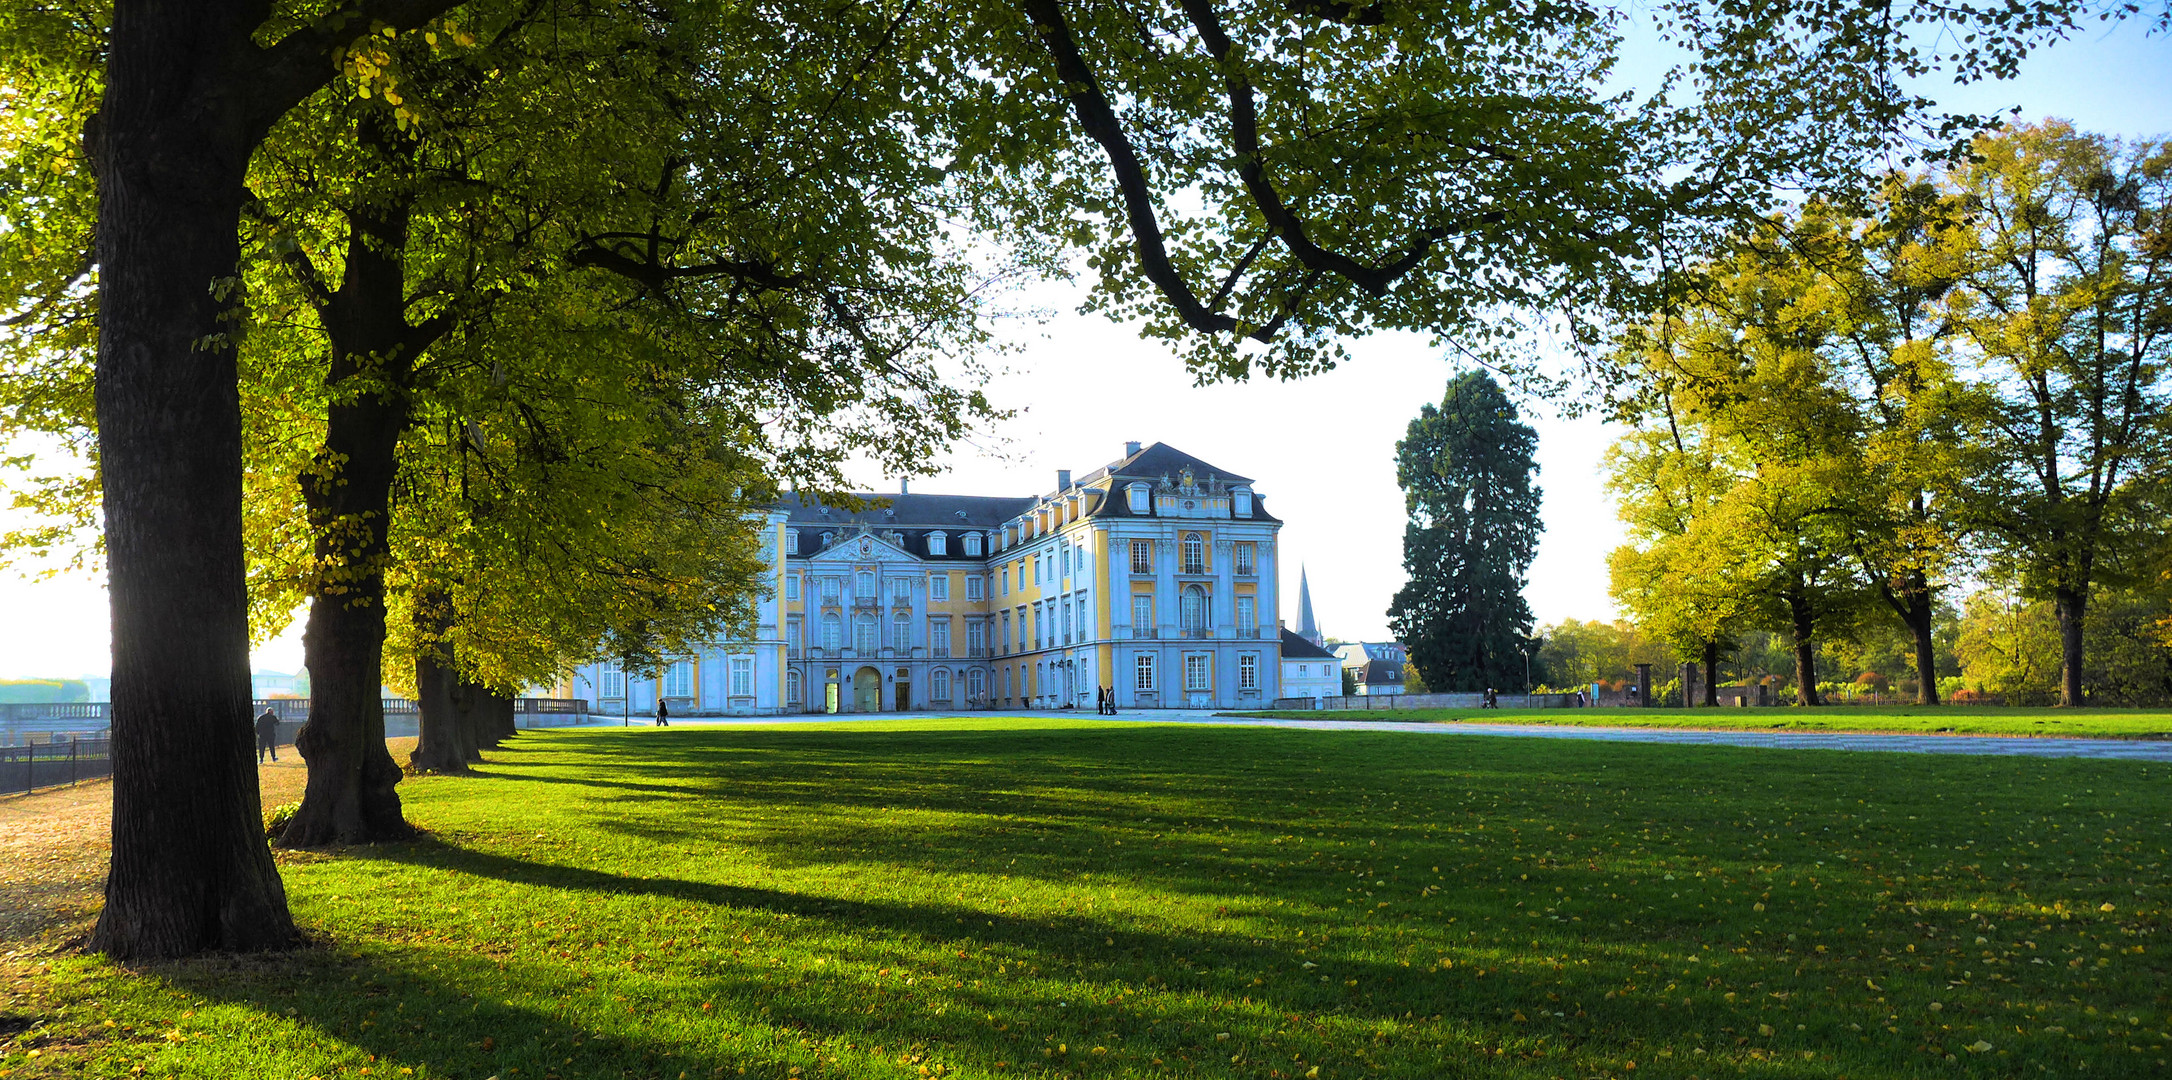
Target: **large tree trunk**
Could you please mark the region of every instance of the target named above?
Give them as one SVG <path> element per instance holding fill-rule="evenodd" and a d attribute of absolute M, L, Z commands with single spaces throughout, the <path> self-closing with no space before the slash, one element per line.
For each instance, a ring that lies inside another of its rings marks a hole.
<path fill-rule="evenodd" d="M 287 947 L 298 941 L 264 836 L 251 735 L 247 602 L 242 533 L 241 422 L 233 341 L 244 168 L 256 139 L 232 79 L 262 8 L 246 3 L 152 4 L 124 2 L 113 13 L 105 96 L 91 138 L 98 174 L 99 341 L 95 392 L 111 603 L 113 799 L 110 872 L 91 948 L 125 960 Z"/>
<path fill-rule="evenodd" d="M 1816 686 L 1814 631 L 1814 614 L 1809 601 L 1798 592 L 1787 597 L 1798 688 L 1798 705 L 1819 707 L 1823 704 Z"/>
<path fill-rule="evenodd" d="M 457 677 L 450 656 L 451 644 L 444 640 L 450 601 L 441 593 L 433 592 L 416 600 L 417 647 L 415 664 L 420 726 L 417 748 L 410 757 L 410 767 L 420 772 L 462 775 L 471 774 L 470 762 L 480 760 L 471 726 L 455 702 Z"/>
<path fill-rule="evenodd" d="M 1704 685 L 1703 689 L 1704 703 L 1707 707 L 1718 707 L 1717 687 L 1719 650 L 1717 643 L 1708 642 L 1704 645 L 1702 658 L 1704 678 Z"/>
<path fill-rule="evenodd" d="M 2079 707 L 2084 703 L 2083 677 L 2085 616 L 2089 597 L 2086 589 L 2059 589 L 2054 592 L 2054 605 L 2060 631 L 2062 650 L 2062 706 Z"/>
<path fill-rule="evenodd" d="M 1926 590 L 1911 592 L 1908 597 L 1908 610 L 1902 614 L 1911 634 L 1919 685 L 1918 700 L 1920 705 L 1935 706 L 1940 704 L 1937 682 L 1935 643 L 1933 629 L 1935 609 L 1931 595 Z"/>
<path fill-rule="evenodd" d="M 409 219 L 405 205 L 396 202 L 349 213 L 350 239 L 342 284 L 322 307 L 333 353 L 326 380 L 333 392 L 324 447 L 302 481 L 316 539 L 316 591 L 304 640 L 312 687 L 312 715 L 295 742 L 310 769 L 302 803 L 281 838 L 282 847 L 379 842 L 412 836 L 395 789 L 402 773 L 386 748 L 381 696 L 390 490 L 397 471 L 397 446 L 410 418 L 405 390 L 413 365 L 413 332 L 407 322 L 403 255 Z"/>

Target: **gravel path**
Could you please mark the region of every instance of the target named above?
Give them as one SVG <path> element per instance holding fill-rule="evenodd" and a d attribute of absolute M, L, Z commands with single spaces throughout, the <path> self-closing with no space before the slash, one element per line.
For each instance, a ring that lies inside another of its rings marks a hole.
<path fill-rule="evenodd" d="M 110 852 L 111 786 L 106 779 L 0 799 L 0 949 L 15 949 L 34 938 L 65 939 L 86 932 L 99 906 Z M 280 762 L 259 765 L 261 801 L 267 808 L 300 800 L 306 779 L 305 765 L 290 747 L 283 747 Z M 404 761 L 414 739 L 387 740 L 396 760 Z"/>

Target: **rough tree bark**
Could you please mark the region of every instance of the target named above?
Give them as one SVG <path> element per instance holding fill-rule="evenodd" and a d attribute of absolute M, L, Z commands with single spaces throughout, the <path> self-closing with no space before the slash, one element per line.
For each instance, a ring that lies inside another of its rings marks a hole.
<path fill-rule="evenodd" d="M 275 120 L 333 76 L 329 50 L 379 24 L 408 30 L 451 7 L 455 0 L 378 0 L 321 19 L 262 49 L 253 40 L 269 10 L 260 0 L 202 0 L 189 4 L 120 0 L 113 6 L 104 97 L 86 136 L 99 184 L 100 335 L 95 389 L 112 613 L 114 798 L 111 871 L 91 947 L 120 958 L 146 958 L 289 946 L 298 941 L 263 834 L 249 728 L 247 600 L 241 525 L 241 428 L 233 334 L 242 311 L 236 278 L 247 162 Z"/>
<path fill-rule="evenodd" d="M 406 203 L 396 198 L 349 213 L 350 234 L 341 286 L 319 305 L 333 350 L 325 382 L 336 394 L 329 411 L 324 445 L 302 483 L 316 541 L 317 579 L 304 641 L 312 688 L 311 718 L 296 738 L 296 749 L 309 765 L 305 796 L 280 841 L 285 848 L 374 842 L 411 837 L 396 790 L 402 772 L 386 748 L 381 694 L 391 486 L 398 470 L 397 446 L 411 416 L 408 393 L 416 352 L 428 339 L 407 324 L 404 261 L 409 215 Z"/>
<path fill-rule="evenodd" d="M 95 390 L 111 598 L 113 799 L 111 867 L 91 947 L 119 958 L 175 957 L 204 951 L 281 948 L 298 941 L 263 833 L 251 738 L 248 626 L 242 526 L 241 426 L 232 322 L 242 302 L 236 281 L 245 166 L 257 139 L 237 74 L 249 54 L 262 7 L 248 3 L 156 4 L 124 1 L 114 11 L 105 98 L 89 135 L 99 174 L 100 333 Z"/>
<path fill-rule="evenodd" d="M 1703 696 L 1706 707 L 1718 707 L 1717 684 L 1717 670 L 1719 654 L 1719 646 L 1713 642 L 1708 642 L 1703 645 L 1702 660 L 1704 679 Z"/>
<path fill-rule="evenodd" d="M 444 640 L 450 601 L 440 592 L 433 592 L 417 600 L 415 616 L 417 631 L 416 680 L 420 721 L 418 744 L 408 763 L 415 771 L 457 775 L 471 775 L 470 763 L 481 760 L 472 724 L 456 703 L 457 677 L 450 653 L 452 645 Z"/>
<path fill-rule="evenodd" d="M 2085 615 L 2089 598 L 2087 589 L 2060 588 L 2054 591 L 2054 607 L 2059 626 L 2062 648 L 2062 706 L 2079 707 L 2084 703 L 2083 671 Z"/>
<path fill-rule="evenodd" d="M 1814 613 L 1808 598 L 1799 590 L 1791 590 L 1785 597 L 1788 606 L 1798 689 L 1798 705 L 1819 706 L 1823 704 L 1816 685 L 1814 633 Z"/>

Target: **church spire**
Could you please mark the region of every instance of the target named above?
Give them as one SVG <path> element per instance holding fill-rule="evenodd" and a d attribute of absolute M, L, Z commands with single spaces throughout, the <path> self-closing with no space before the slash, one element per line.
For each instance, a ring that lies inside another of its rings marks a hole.
<path fill-rule="evenodd" d="M 1301 564 L 1300 577 L 1299 620 L 1298 635 L 1316 645 L 1324 647 L 1324 639 L 1316 624 L 1309 588 L 1309 581 L 1303 564 Z"/>

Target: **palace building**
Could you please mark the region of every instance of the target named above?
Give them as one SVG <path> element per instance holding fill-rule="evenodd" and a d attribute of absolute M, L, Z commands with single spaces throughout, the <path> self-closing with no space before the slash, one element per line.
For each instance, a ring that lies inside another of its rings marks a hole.
<path fill-rule="evenodd" d="M 651 714 L 658 691 L 675 714 L 756 714 L 1093 707 L 1098 688 L 1114 688 L 1120 708 L 1264 706 L 1277 697 L 1281 671 L 1276 538 L 1281 522 L 1268 513 L 1250 481 L 1163 444 L 1127 443 L 1123 458 L 1078 478 L 1059 470 L 1054 489 L 1035 496 L 863 495 L 860 512 L 791 498 L 768 514 L 774 593 L 761 602 L 754 638 L 722 643 L 670 664 L 660 680 L 629 679 L 610 662 L 582 666 L 564 692 L 593 700 L 603 713 Z"/>

